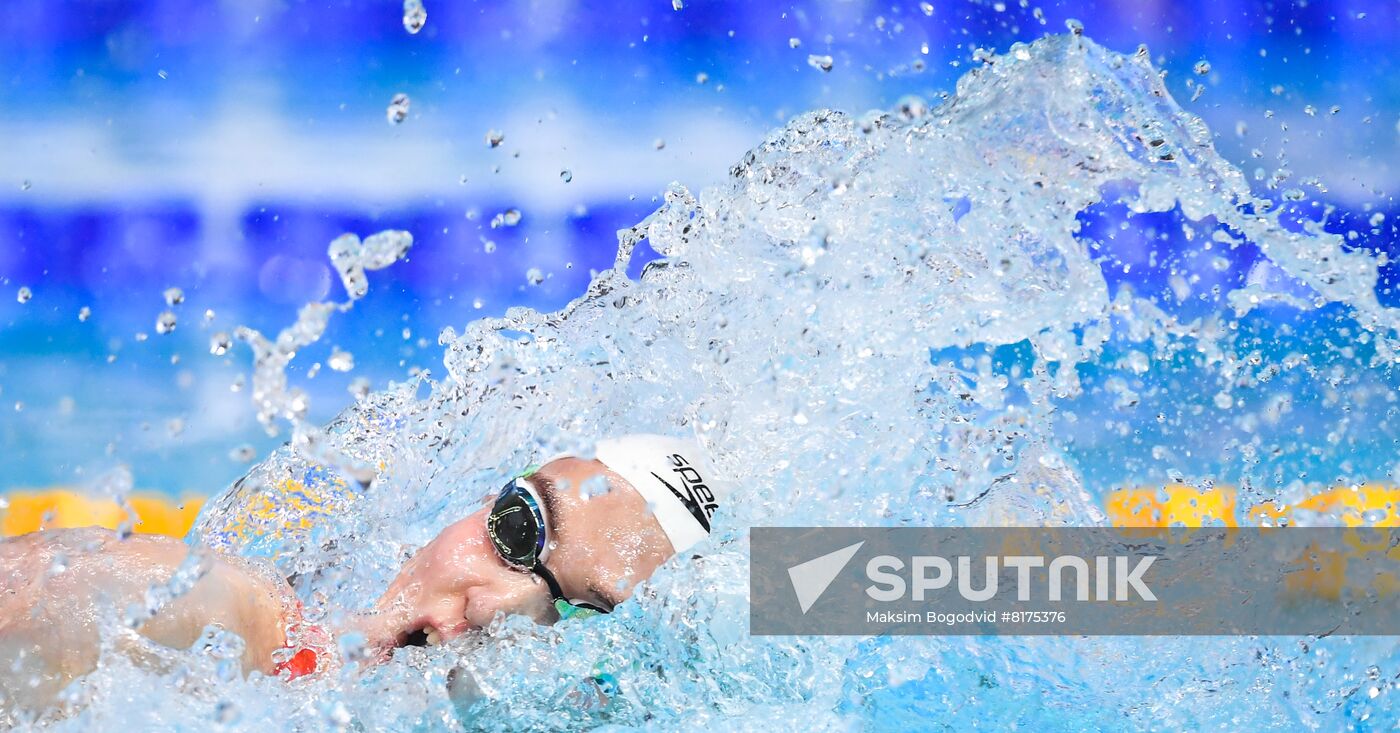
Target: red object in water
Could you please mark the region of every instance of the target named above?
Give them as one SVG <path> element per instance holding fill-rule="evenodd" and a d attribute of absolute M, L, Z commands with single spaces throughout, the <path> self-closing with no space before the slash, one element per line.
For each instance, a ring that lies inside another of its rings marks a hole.
<path fill-rule="evenodd" d="M 318 653 L 314 647 L 327 648 L 321 645 L 329 643 L 329 634 L 319 626 L 308 624 L 304 620 L 302 603 L 298 600 L 287 624 L 287 628 L 289 640 L 293 638 L 300 639 L 303 645 L 310 639 L 312 646 L 302 646 L 290 657 L 284 661 L 276 664 L 273 669 L 273 674 L 280 676 L 284 671 L 288 673 L 288 679 L 291 680 L 315 673 L 318 669 Z M 286 648 L 295 648 L 289 643 Z"/>
<path fill-rule="evenodd" d="M 287 660 L 278 664 L 274 668 L 274 674 L 280 675 L 284 671 L 289 672 L 289 679 L 295 679 L 316 672 L 318 659 L 315 651 L 309 648 L 303 648 Z"/>

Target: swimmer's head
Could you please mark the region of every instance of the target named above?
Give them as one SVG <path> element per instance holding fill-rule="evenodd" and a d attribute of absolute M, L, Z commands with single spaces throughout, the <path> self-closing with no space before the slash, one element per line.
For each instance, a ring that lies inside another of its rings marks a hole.
<path fill-rule="evenodd" d="M 524 571 L 516 562 L 506 560 L 491 538 L 497 494 L 482 509 L 444 529 L 406 564 L 375 607 L 380 613 L 367 624 L 371 643 L 383 647 L 421 642 L 436 643 L 486 625 L 499 613 L 528 615 L 542 623 L 556 620 L 560 609 L 545 577 L 553 578 L 561 598 L 610 610 L 672 555 L 688 550 L 709 533 L 711 519 L 723 497 L 696 442 L 658 435 L 633 435 L 597 442 L 595 460 L 563 455 L 549 459 L 537 470 L 519 479 L 517 485 L 528 491 L 529 500 L 518 502 L 544 520 L 548 541 L 538 554 L 545 573 Z"/>

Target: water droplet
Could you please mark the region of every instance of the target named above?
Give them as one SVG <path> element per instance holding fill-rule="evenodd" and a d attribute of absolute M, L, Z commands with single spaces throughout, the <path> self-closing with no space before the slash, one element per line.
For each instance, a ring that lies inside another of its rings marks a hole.
<path fill-rule="evenodd" d="M 406 31 L 411 34 L 416 34 L 421 31 L 426 23 L 427 13 L 421 0 L 404 0 L 402 22 Z"/>
<path fill-rule="evenodd" d="M 1338 105 L 1334 105 L 1329 108 L 1329 114 L 1334 115 L 1338 114 L 1341 110 L 1341 107 Z"/>
<path fill-rule="evenodd" d="M 369 380 L 363 377 L 359 377 L 352 381 L 348 388 L 349 392 L 358 399 L 365 399 L 369 394 L 371 389 Z"/>
<path fill-rule="evenodd" d="M 472 304 L 473 308 L 479 310 L 484 307 L 484 300 L 478 297 L 474 298 Z"/>
<path fill-rule="evenodd" d="M 175 330 L 177 323 L 177 317 L 172 311 L 164 311 L 158 315 L 155 326 L 156 333 L 163 335 L 168 334 Z"/>
<path fill-rule="evenodd" d="M 32 186 L 32 182 L 26 179 L 21 182 L 20 189 L 21 191 L 25 191 L 29 190 Z"/>
<path fill-rule="evenodd" d="M 327 365 L 333 370 L 340 372 L 347 372 L 353 369 L 355 364 L 353 354 L 335 347 L 327 361 Z"/>
<path fill-rule="evenodd" d="M 927 103 L 921 98 L 915 95 L 906 95 L 898 100 L 898 108 L 902 117 L 912 120 L 924 116 L 927 112 Z"/>
<path fill-rule="evenodd" d="M 536 286 L 542 283 L 545 277 L 539 268 L 531 268 L 527 270 L 526 275 L 527 282 L 532 286 Z"/>
<path fill-rule="evenodd" d="M 607 477 L 600 474 L 585 479 L 579 484 L 578 491 L 578 498 L 587 501 L 595 497 L 602 496 L 608 493 L 609 489 Z"/>
<path fill-rule="evenodd" d="M 801 40 L 796 37 L 791 37 L 789 40 L 789 47 L 795 49 L 801 46 Z"/>
<path fill-rule="evenodd" d="M 353 719 L 351 713 L 342 701 L 335 701 L 325 713 L 326 720 L 331 724 L 331 727 L 343 730 L 348 729 Z"/>
<path fill-rule="evenodd" d="M 1223 391 L 1216 394 L 1214 398 L 1214 404 L 1220 409 L 1229 409 L 1233 404 L 1233 397 L 1228 393 Z"/>
<path fill-rule="evenodd" d="M 1313 105 L 1309 104 L 1304 106 L 1304 113 L 1310 116 L 1316 116 L 1316 109 Z"/>
<path fill-rule="evenodd" d="M 570 169 L 563 169 L 560 173 L 560 179 L 565 183 L 570 183 L 573 179 L 573 175 Z"/>
<path fill-rule="evenodd" d="M 492 148 L 497 148 L 502 144 L 505 138 L 504 133 L 498 130 L 493 129 L 486 132 L 485 139 L 488 145 Z"/>
<path fill-rule="evenodd" d="M 385 230 L 368 237 L 362 242 L 357 235 L 350 233 L 343 234 L 329 244 L 327 253 L 341 279 L 346 292 L 352 300 L 357 300 L 367 293 L 368 281 L 365 271 L 384 269 L 405 256 L 413 243 L 413 237 L 409 232 L 401 230 Z"/>
<path fill-rule="evenodd" d="M 830 72 L 834 66 L 834 60 L 832 56 L 826 55 L 810 54 L 808 57 L 808 65 L 824 72 Z"/>
<path fill-rule="evenodd" d="M 209 351 L 212 355 L 219 356 L 225 355 L 231 347 L 231 340 L 228 333 L 220 331 L 212 335 L 210 339 Z"/>
<path fill-rule="evenodd" d="M 184 303 L 185 295 L 180 287 L 170 287 L 164 291 L 163 295 L 166 303 L 170 306 L 176 306 Z"/>
<path fill-rule="evenodd" d="M 517 209 L 512 208 L 496 215 L 492 220 L 490 224 L 492 228 L 511 227 L 518 225 L 522 217 L 521 212 Z"/>
<path fill-rule="evenodd" d="M 679 11 L 683 9 L 684 5 L 682 0 L 672 0 L 672 6 L 675 11 Z"/>
<path fill-rule="evenodd" d="M 410 100 L 407 94 L 399 93 L 394 95 L 386 111 L 386 117 L 389 123 L 397 125 L 403 122 L 407 117 L 410 107 Z"/>
<path fill-rule="evenodd" d="M 709 80 L 709 75 L 704 72 L 697 72 L 695 79 L 698 84 L 706 84 Z"/>
<path fill-rule="evenodd" d="M 212 322 L 215 317 L 215 312 L 211 309 L 207 309 L 204 313 L 204 319 L 206 323 Z"/>
<path fill-rule="evenodd" d="M 251 445 L 247 444 L 243 444 L 232 449 L 229 454 L 230 460 L 240 463 L 251 463 L 256 457 L 256 449 Z"/>
<path fill-rule="evenodd" d="M 1203 76 L 1209 74 L 1211 70 L 1211 64 L 1206 60 L 1203 59 L 1196 62 L 1193 67 L 1194 73 L 1200 76 Z"/>
<path fill-rule="evenodd" d="M 932 16 L 934 12 L 934 7 L 931 3 L 927 2 L 921 2 L 919 6 L 921 11 L 927 16 Z"/>
<path fill-rule="evenodd" d="M 1074 18 L 1066 19 L 1065 26 L 1074 36 L 1082 35 L 1084 31 L 1084 26 L 1082 22 Z"/>
<path fill-rule="evenodd" d="M 413 236 L 405 230 L 382 230 L 363 239 L 360 260 L 361 266 L 367 270 L 381 270 L 393 264 L 406 256 L 413 243 Z"/>
<path fill-rule="evenodd" d="M 485 240 L 483 243 L 483 249 L 485 253 L 490 254 L 496 252 L 497 246 L 495 242 L 491 240 Z"/>
<path fill-rule="evenodd" d="M 32 298 L 32 292 L 30 288 L 26 286 L 21 286 L 18 290 L 16 295 L 17 301 L 21 304 L 28 303 Z"/>

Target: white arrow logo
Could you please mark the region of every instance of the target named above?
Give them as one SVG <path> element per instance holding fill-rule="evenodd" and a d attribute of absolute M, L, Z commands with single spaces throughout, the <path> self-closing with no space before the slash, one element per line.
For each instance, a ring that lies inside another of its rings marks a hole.
<path fill-rule="evenodd" d="M 862 541 L 788 568 L 788 573 L 798 599 L 802 613 L 805 614 L 820 597 L 861 547 L 865 542 Z"/>

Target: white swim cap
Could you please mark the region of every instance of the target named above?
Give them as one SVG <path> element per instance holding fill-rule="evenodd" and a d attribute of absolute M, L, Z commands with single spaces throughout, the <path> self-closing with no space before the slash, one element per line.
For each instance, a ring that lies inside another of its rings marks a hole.
<path fill-rule="evenodd" d="M 696 441 L 661 435 L 635 434 L 596 442 L 596 458 L 609 469 L 629 482 L 651 506 L 655 517 L 677 553 L 683 552 L 707 537 L 711 527 L 710 520 L 721 499 L 721 488 Z"/>

